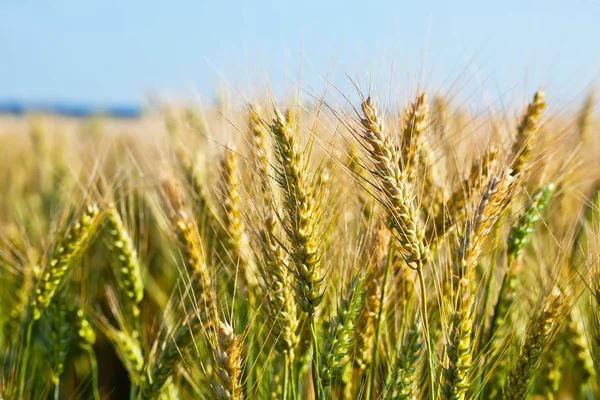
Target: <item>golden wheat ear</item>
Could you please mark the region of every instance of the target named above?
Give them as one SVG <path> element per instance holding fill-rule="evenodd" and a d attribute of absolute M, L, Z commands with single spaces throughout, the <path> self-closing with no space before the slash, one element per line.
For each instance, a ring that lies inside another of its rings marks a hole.
<path fill-rule="evenodd" d="M 307 163 L 300 151 L 292 122 L 285 117 L 281 112 L 275 109 L 275 117 L 271 129 L 275 142 L 275 152 L 281 167 L 279 174 L 279 184 L 283 192 L 286 221 L 285 229 L 291 244 L 291 255 L 295 268 L 295 272 L 297 293 L 296 297 L 300 307 L 308 314 L 314 314 L 322 299 L 322 278 L 320 270 L 321 257 L 320 252 L 321 247 L 317 225 L 317 210 L 312 188 L 307 175 Z"/>
<path fill-rule="evenodd" d="M 424 240 L 424 232 L 419 220 L 418 212 L 414 203 L 414 196 L 410 186 L 406 181 L 406 176 L 400 169 L 400 155 L 388 136 L 384 132 L 384 123 L 377 110 L 369 97 L 361 103 L 363 114 L 362 125 L 365 129 L 362 136 L 373 164 L 375 177 L 379 182 L 380 190 L 383 197 L 382 201 L 386 209 L 391 226 L 396 230 L 402 249 L 403 254 L 408 265 L 415 270 L 422 269 L 427 257 L 427 246 Z"/>
<path fill-rule="evenodd" d="M 238 158 L 234 145 L 228 145 L 225 152 L 221 167 L 222 174 L 223 210 L 225 225 L 223 242 L 226 252 L 225 260 L 230 264 L 232 271 L 232 275 L 239 276 L 243 285 L 244 292 L 249 294 L 257 292 L 258 284 L 256 266 L 254 260 L 251 255 L 250 246 L 242 213 L 242 208 L 240 190 Z"/>
<path fill-rule="evenodd" d="M 293 276 L 288 267 L 289 259 L 280 244 L 277 234 L 275 217 L 271 215 L 265 219 L 265 226 L 260 233 L 260 243 L 263 255 L 265 288 L 267 305 L 266 310 L 268 319 L 272 324 L 272 335 L 275 339 L 277 348 L 284 354 L 292 359 L 299 340 L 298 334 L 299 318 L 293 291 Z"/>
<path fill-rule="evenodd" d="M 242 387 L 240 381 L 243 359 L 240 339 L 235 333 L 232 326 L 228 323 L 220 320 L 216 332 L 216 345 L 214 350 L 215 366 L 214 374 L 216 379 L 214 381 L 214 391 L 218 399 L 227 400 L 238 400 L 243 399 Z"/>
<path fill-rule="evenodd" d="M 531 150 L 533 138 L 539 127 L 538 124 L 542 113 L 546 105 L 544 92 L 540 90 L 535 93 L 532 101 L 528 106 L 526 111 L 520 123 L 517 128 L 517 138 L 513 145 L 512 152 L 512 163 L 511 167 L 514 176 L 524 169 Z"/>

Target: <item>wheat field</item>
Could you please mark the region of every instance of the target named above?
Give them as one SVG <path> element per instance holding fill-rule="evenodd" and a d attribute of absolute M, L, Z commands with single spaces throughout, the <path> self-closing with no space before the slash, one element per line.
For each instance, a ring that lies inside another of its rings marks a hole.
<path fill-rule="evenodd" d="M 414 90 L 394 103 L 372 91 L 360 90 L 335 102 L 316 97 L 284 103 L 267 94 L 257 101 L 194 107 L 166 107 L 133 120 L 63 118 L 50 115 L 0 116 L 0 357 L 0 398 L 7 399 L 442 399 L 591 399 L 600 394 L 600 169 L 598 165 L 600 129 L 592 88 L 571 111 L 557 108 L 541 89 L 504 111 L 476 113 L 434 91 Z"/>

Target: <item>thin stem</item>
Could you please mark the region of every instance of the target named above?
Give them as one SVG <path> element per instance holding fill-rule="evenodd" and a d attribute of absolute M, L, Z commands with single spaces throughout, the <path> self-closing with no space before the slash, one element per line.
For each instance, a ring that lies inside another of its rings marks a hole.
<path fill-rule="evenodd" d="M 318 341 L 316 331 L 316 325 L 315 316 L 316 315 L 312 314 L 309 316 L 310 320 L 310 328 L 312 337 L 313 347 L 312 370 L 312 374 L 315 400 L 319 400 L 322 398 L 321 395 L 320 383 L 319 374 L 320 371 L 319 366 L 319 356 Z"/>
<path fill-rule="evenodd" d="M 247 360 L 247 365 L 251 366 L 255 365 L 256 356 L 255 341 L 255 336 L 251 335 L 249 338 L 248 348 L 249 348 Z M 241 313 L 247 317 L 251 314 L 250 310 L 256 310 L 256 299 L 252 291 L 250 289 L 247 294 L 247 302 L 244 303 L 245 312 Z M 255 383 L 254 380 L 253 372 L 255 368 L 249 368 L 246 372 L 246 387 L 247 393 L 251 393 Z M 244 326 L 249 322 L 244 319 Z"/>
<path fill-rule="evenodd" d="M 289 357 L 288 353 L 285 353 L 284 358 L 284 365 L 283 386 L 283 391 L 282 396 L 283 400 L 287 400 L 288 396 L 289 375 Z"/>
<path fill-rule="evenodd" d="M 136 383 L 132 382 L 131 381 L 130 392 L 130 400 L 137 400 L 138 396 L 137 397 L 138 391 L 138 387 Z"/>
<path fill-rule="evenodd" d="M 91 367 L 92 379 L 92 385 L 94 400 L 100 400 L 99 388 L 98 379 L 98 369 L 96 357 L 93 349 L 90 345 L 87 349 L 89 357 Z"/>
<path fill-rule="evenodd" d="M 391 239 L 388 247 L 388 256 L 385 269 L 380 298 L 380 302 L 379 306 L 372 352 L 370 372 L 367 383 L 366 394 L 365 400 L 369 400 L 371 399 L 375 376 L 376 372 L 378 351 L 378 341 L 381 331 L 381 323 L 383 312 L 386 288 L 390 269 L 393 262 L 394 239 Z"/>
<path fill-rule="evenodd" d="M 25 386 L 25 378 L 28 360 L 29 360 L 30 348 L 32 332 L 33 326 L 35 321 L 31 318 L 27 326 L 25 346 L 21 364 L 20 369 L 18 390 L 17 399 L 22 400 L 23 398 Z"/>
<path fill-rule="evenodd" d="M 298 368 L 295 367 L 294 362 L 294 357 L 295 355 L 292 349 L 290 351 L 288 359 L 291 376 L 291 380 L 290 380 L 292 399 L 295 400 L 298 398 L 298 391 L 297 393 L 298 388 L 296 386 L 296 382 L 298 382 L 299 378 Z"/>
<path fill-rule="evenodd" d="M 54 400 L 60 400 L 60 381 L 61 380 L 57 381 L 54 387 Z"/>
<path fill-rule="evenodd" d="M 417 270 L 420 289 L 423 328 L 427 349 L 430 380 L 430 395 L 432 400 L 435 400 L 436 384 L 434 355 L 431 340 L 428 318 L 427 300 L 425 280 L 422 268 L 422 266 Z"/>

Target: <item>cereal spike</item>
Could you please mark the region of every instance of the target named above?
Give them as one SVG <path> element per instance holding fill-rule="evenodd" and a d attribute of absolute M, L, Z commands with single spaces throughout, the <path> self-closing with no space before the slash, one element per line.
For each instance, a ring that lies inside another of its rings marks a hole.
<path fill-rule="evenodd" d="M 364 277 L 355 277 L 347 287 L 346 294 L 335 316 L 330 323 L 330 332 L 325 344 L 325 347 L 322 355 L 320 375 L 324 385 L 329 385 L 333 380 L 339 376 L 343 366 L 348 360 L 346 360 L 351 344 L 355 336 L 356 320 L 360 311 L 363 306 L 364 284 Z"/>
<path fill-rule="evenodd" d="M 70 229 L 66 237 L 57 247 L 44 272 L 36 285 L 34 296 L 32 303 L 34 321 L 40 318 L 43 310 L 50 304 L 56 292 L 61 285 L 65 276 L 72 266 L 74 259 L 81 254 L 89 239 L 94 233 L 99 214 L 99 210 L 97 204 L 89 204 L 80 217 Z"/>
<path fill-rule="evenodd" d="M 539 367 L 541 357 L 555 335 L 557 330 L 559 321 L 558 317 L 564 311 L 565 305 L 565 299 L 564 294 L 559 288 L 555 286 L 550 293 L 541 312 L 533 316 L 525 335 L 518 359 L 508 374 L 506 382 L 504 386 L 504 399 L 510 400 L 515 399 L 524 399 L 531 387 L 531 383 Z"/>
<path fill-rule="evenodd" d="M 241 344 L 231 325 L 226 322 L 220 321 L 217 331 L 217 335 L 216 346 L 214 351 L 215 361 L 215 372 L 216 378 L 214 384 L 215 393 L 219 399 L 228 400 L 236 400 L 243 399 L 242 388 L 240 381 L 242 363 Z"/>
<path fill-rule="evenodd" d="M 279 173 L 279 184 L 283 191 L 286 224 L 285 229 L 291 244 L 291 255 L 294 266 L 294 273 L 296 280 L 296 299 L 303 311 L 311 315 L 314 314 L 322 299 L 322 278 L 320 269 L 321 259 L 321 246 L 317 224 L 317 217 L 316 202 L 310 182 L 307 176 L 306 162 L 298 148 L 297 139 L 292 123 L 276 108 L 275 117 L 271 129 L 274 137 L 276 154 L 281 166 Z"/>
<path fill-rule="evenodd" d="M 152 364 L 147 365 L 145 382 L 142 391 L 144 399 L 155 399 L 159 397 L 166 382 L 174 373 L 177 365 L 181 360 L 181 353 L 194 344 L 194 338 L 200 333 L 204 327 L 202 320 L 203 316 L 196 313 L 189 315 L 177 330 L 163 340 L 155 360 Z"/>
<path fill-rule="evenodd" d="M 133 322 L 133 327 L 137 330 L 137 322 L 139 315 L 139 307 L 144 295 L 144 286 L 141 274 L 141 270 L 136 251 L 129 235 L 122 222 L 118 213 L 115 208 L 110 208 L 107 213 L 108 244 L 115 257 L 115 269 L 118 286 L 130 310 L 130 322 Z"/>
<path fill-rule="evenodd" d="M 275 229 L 275 220 L 273 216 L 268 216 L 265 221 L 265 227 L 260 233 L 263 256 L 266 268 L 265 279 L 267 286 L 267 309 L 268 317 L 272 324 L 272 334 L 277 340 L 277 347 L 284 353 L 292 353 L 299 340 L 297 333 L 299 322 L 292 290 L 292 277 L 287 267 L 285 253 L 277 241 Z"/>
<path fill-rule="evenodd" d="M 224 194 L 223 205 L 225 225 L 225 235 L 223 241 L 230 260 L 235 268 L 239 268 L 239 272 L 246 289 L 253 291 L 257 288 L 256 273 L 253 263 L 249 255 L 250 251 L 242 215 L 239 188 L 240 184 L 238 174 L 237 154 L 233 146 L 228 146 L 222 163 L 223 189 Z"/>
<path fill-rule="evenodd" d="M 400 169 L 400 156 L 388 136 L 384 134 L 384 126 L 383 119 L 379 117 L 377 110 L 369 97 L 361 103 L 364 118 L 360 121 L 364 128 L 362 138 L 368 146 L 368 151 L 375 168 L 375 173 L 380 182 L 380 187 L 386 200 L 385 204 L 388 212 L 390 224 L 397 231 L 404 259 L 411 268 L 417 270 L 422 269 L 428 254 L 427 246 L 424 240 L 424 233 L 419 221 L 419 216 L 413 201 L 413 195 L 410 187 L 406 181 L 406 177 Z"/>
<path fill-rule="evenodd" d="M 409 181 L 412 181 L 414 172 L 418 170 L 420 159 L 423 155 L 421 149 L 422 134 L 426 127 L 429 115 L 429 108 L 426 102 L 426 93 L 420 93 L 415 100 L 407 109 L 405 119 L 405 126 L 402 133 L 402 148 L 400 162 L 404 171 L 407 171 Z"/>
<path fill-rule="evenodd" d="M 367 273 L 365 280 L 365 289 L 364 304 L 360 309 L 356 322 L 356 328 L 355 343 L 351 350 L 353 351 L 352 360 L 355 366 L 362 371 L 365 371 L 370 362 L 375 333 L 375 323 L 377 319 L 377 315 L 381 302 L 381 295 L 383 276 L 384 272 L 382 266 L 388 246 L 390 238 L 390 233 L 385 225 L 383 220 L 380 220 L 377 227 L 373 233 L 367 256 L 365 261 Z"/>
<path fill-rule="evenodd" d="M 528 106 L 526 111 L 517 129 L 517 139 L 512 148 L 513 163 L 511 167 L 514 175 L 520 173 L 524 167 L 531 150 L 531 141 L 538 129 L 538 124 L 541 114 L 545 107 L 545 95 L 543 91 L 540 90 L 535 93 L 532 101 Z"/>
<path fill-rule="evenodd" d="M 422 345 L 420 338 L 420 323 L 417 321 L 409 328 L 401 347 L 397 351 L 394 362 L 392 379 L 388 394 L 392 399 L 401 400 L 411 400 L 416 399 L 419 392 L 418 387 L 418 382 L 417 365 L 421 355 Z"/>
<path fill-rule="evenodd" d="M 515 225 L 511 228 L 508 240 L 508 247 L 507 251 L 508 257 L 508 265 L 510 266 L 518 258 L 528 241 L 533 231 L 533 227 L 540 218 L 540 214 L 548 203 L 555 188 L 555 184 L 551 183 L 544 188 L 535 193 Z"/>

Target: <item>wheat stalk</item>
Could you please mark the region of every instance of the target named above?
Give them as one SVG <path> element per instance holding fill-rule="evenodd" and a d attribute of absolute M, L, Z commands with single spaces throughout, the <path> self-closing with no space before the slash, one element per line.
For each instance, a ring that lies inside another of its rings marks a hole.
<path fill-rule="evenodd" d="M 472 365 L 473 348 L 472 335 L 474 316 L 474 270 L 481 252 L 481 248 L 491 229 L 511 199 L 511 193 L 514 181 L 509 172 L 499 177 L 494 177 L 490 180 L 475 212 L 472 219 L 467 222 L 464 233 L 461 239 L 452 268 L 453 304 L 454 304 L 445 352 L 448 361 L 442 372 L 443 380 L 440 391 L 442 399 L 466 399 L 469 386 L 469 376 Z"/>

